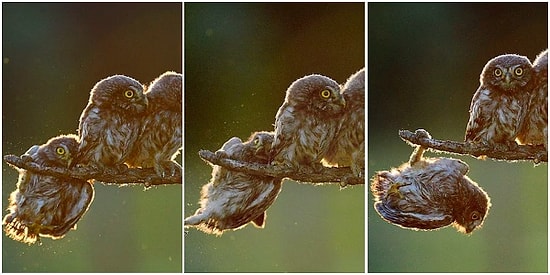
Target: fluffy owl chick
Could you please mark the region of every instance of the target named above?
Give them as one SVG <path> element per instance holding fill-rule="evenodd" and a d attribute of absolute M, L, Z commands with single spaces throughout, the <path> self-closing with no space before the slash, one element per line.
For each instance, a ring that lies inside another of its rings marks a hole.
<path fill-rule="evenodd" d="M 460 232 L 470 234 L 474 230 L 481 227 L 491 205 L 488 195 L 476 183 L 466 176 L 468 165 L 458 159 L 446 158 L 421 158 L 422 150 L 416 150 L 411 157 L 411 161 L 389 171 L 377 172 L 371 182 L 371 191 L 375 197 L 374 208 L 384 220 L 401 227 L 417 230 L 431 230 L 452 225 Z M 415 157 L 414 154 L 421 154 Z"/>
<path fill-rule="evenodd" d="M 7 236 L 13 239 L 24 243 L 33 244 L 42 236 L 57 239 L 63 238 L 68 231 L 76 228 L 76 224 L 88 209 L 94 197 L 94 190 L 92 185 L 88 182 L 76 179 L 59 178 L 51 176 L 33 173 L 22 169 L 18 169 L 19 175 L 16 190 L 10 194 L 9 199 L 8 213 L 3 220 L 4 230 Z M 51 139 L 45 144 L 31 147 L 21 158 L 43 166 L 54 167 L 68 167 L 78 149 L 77 135 L 63 135 Z"/>
<path fill-rule="evenodd" d="M 251 221 L 256 227 L 263 228 L 265 223 L 266 211 L 273 203 L 281 190 L 282 184 L 282 179 L 263 176 L 257 176 L 229 170 L 219 166 L 214 166 L 210 182 L 203 186 L 201 192 L 200 207 L 195 214 L 185 219 L 183 224 L 187 227 L 192 226 L 206 233 L 220 235 L 227 230 L 235 230 L 243 227 Z M 216 153 L 224 157 L 236 159 L 241 161 L 268 164 L 269 153 L 273 139 L 273 132 L 257 132 L 252 134 L 248 141 L 243 143 L 239 138 L 234 137 L 227 141 Z"/>
<path fill-rule="evenodd" d="M 361 176 L 364 172 L 364 159 L 365 145 L 364 141 L 365 119 L 365 72 L 364 68 L 354 74 L 347 80 L 342 89 L 341 93 L 346 103 L 344 110 L 339 123 L 339 129 L 335 137 L 331 142 L 328 150 L 323 161 L 329 165 L 336 165 L 342 167 L 351 166 L 354 175 Z"/>
<path fill-rule="evenodd" d="M 547 58 L 548 60 L 548 50 L 545 50 L 539 54 L 533 63 L 533 69 L 535 74 L 534 87 L 529 94 L 529 103 L 526 116 L 522 124 L 520 132 L 517 139 L 520 144 L 544 145 L 547 151 L 548 149 L 548 79 L 547 75 L 548 67 Z"/>
<path fill-rule="evenodd" d="M 293 82 L 287 90 L 285 100 L 275 116 L 275 134 L 272 151 L 272 164 L 283 165 L 295 168 L 306 166 L 317 168 L 321 166 L 321 161 L 328 151 L 331 142 L 336 136 L 341 117 L 345 106 L 345 101 L 340 92 L 340 88 L 337 82 L 325 76 L 313 74 L 301 78 Z"/>
<path fill-rule="evenodd" d="M 135 79 L 122 75 L 114 75 L 99 81 L 91 90 L 88 104 L 81 114 L 79 128 L 80 147 L 74 164 L 85 165 L 91 165 L 100 169 L 107 167 L 122 168 L 138 137 L 141 133 L 143 117 L 148 105 L 148 101 L 143 92 L 143 86 Z"/>
<path fill-rule="evenodd" d="M 180 165 L 174 160 L 182 146 L 182 74 L 170 71 L 164 73 L 152 82 L 145 93 L 148 103 L 147 109 L 142 117 L 143 131 L 125 162 L 130 166 L 146 168 L 154 168 L 157 174 L 162 177 L 169 175 L 174 175 L 176 171 L 181 170 Z"/>
<path fill-rule="evenodd" d="M 480 86 L 472 98 L 470 109 L 470 115 L 465 134 L 465 141 L 474 142 L 479 142 L 491 145 L 502 144 L 512 148 L 518 144 L 515 141 L 520 129 L 520 124 L 525 116 L 528 102 L 528 96 L 532 87 L 532 80 L 534 76 L 531 62 L 526 57 L 513 54 L 507 54 L 498 56 L 490 60 L 485 66 L 480 76 Z"/>

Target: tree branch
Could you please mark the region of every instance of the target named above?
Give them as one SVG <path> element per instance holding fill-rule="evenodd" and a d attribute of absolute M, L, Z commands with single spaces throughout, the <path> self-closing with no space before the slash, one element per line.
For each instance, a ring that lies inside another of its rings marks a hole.
<path fill-rule="evenodd" d="M 548 162 L 548 153 L 543 145 L 534 146 L 530 145 L 517 145 L 517 147 L 511 149 L 504 146 L 502 148 L 485 145 L 480 143 L 462 142 L 442 140 L 433 139 L 425 134 L 420 134 L 418 129 L 415 133 L 408 130 L 400 130 L 399 135 L 403 140 L 411 144 L 419 145 L 428 148 L 432 150 L 463 155 L 468 155 L 479 158 L 485 158 L 487 157 L 495 160 L 512 161 L 517 161 L 521 160 L 526 161 L 532 161 L 536 164 L 543 162 Z"/>
<path fill-rule="evenodd" d="M 266 176 L 278 178 L 288 178 L 299 182 L 306 183 L 320 184 L 325 183 L 340 183 L 341 186 L 350 185 L 358 185 L 365 184 L 365 180 L 364 176 L 360 177 L 354 176 L 350 168 L 348 167 L 325 167 L 320 171 L 316 171 L 310 167 L 301 167 L 299 172 L 290 168 L 279 166 L 267 165 L 256 163 L 243 162 L 238 160 L 226 158 L 207 150 L 199 150 L 199 155 L 202 159 L 215 165 L 219 165 L 228 169 L 259 176 Z"/>
<path fill-rule="evenodd" d="M 173 184 L 182 184 L 182 176 L 181 171 L 177 171 L 176 175 L 164 177 L 159 177 L 155 172 L 153 168 L 129 168 L 123 173 L 121 173 L 115 169 L 107 169 L 102 172 L 94 170 L 88 167 L 77 167 L 70 169 L 59 167 L 47 167 L 41 166 L 29 160 L 23 159 L 14 155 L 5 155 L 4 159 L 9 165 L 37 173 L 58 177 L 67 178 L 71 178 L 83 180 L 88 180 L 93 179 L 104 183 L 123 184 L 143 184 L 147 187 L 154 185 Z"/>

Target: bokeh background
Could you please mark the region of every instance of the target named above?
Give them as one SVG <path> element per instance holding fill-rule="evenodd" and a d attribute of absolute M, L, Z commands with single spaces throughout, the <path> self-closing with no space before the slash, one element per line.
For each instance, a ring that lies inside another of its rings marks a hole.
<path fill-rule="evenodd" d="M 404 3 L 400 4 L 368 3 L 368 126 L 369 131 L 368 168 L 371 176 L 377 171 L 396 167 L 407 160 L 413 149 L 397 136 L 398 129 L 426 128 L 437 139 L 463 140 L 471 97 L 479 85 L 479 74 L 487 61 L 500 54 L 515 53 L 534 59 L 536 55 L 547 47 L 548 35 L 547 3 L 521 4 L 470 4 Z M 368 194 L 368 272 L 547 272 L 548 246 L 547 163 L 535 167 L 530 163 L 505 163 L 444 154 L 440 156 L 461 158 L 470 165 L 469 176 L 487 191 L 491 198 L 492 206 L 482 229 L 476 231 L 470 236 L 462 235 L 451 227 L 429 232 L 406 230 L 383 221 L 372 208 L 373 196 Z"/>
<path fill-rule="evenodd" d="M 272 130 L 276 112 L 283 101 L 287 87 L 297 78 L 314 73 L 326 75 L 341 83 L 365 65 L 365 7 L 363 3 L 238 4 L 184 3 L 185 75 L 185 126 L 184 185 L 185 217 L 192 215 L 197 210 L 201 186 L 209 181 L 212 168 L 199 158 L 197 152 L 201 149 L 217 150 L 231 137 L 236 136 L 246 140 L 252 132 L 259 130 Z M 266 228 L 260 230 L 249 225 L 240 230 L 226 232 L 219 238 L 190 228 L 184 238 L 184 271 L 189 272 L 341 272 L 363 272 L 365 268 L 365 186 L 352 187 L 342 190 L 336 185 L 315 186 L 286 181 L 278 198 L 267 212 Z"/>
<path fill-rule="evenodd" d="M 147 84 L 166 70 L 182 71 L 182 3 L 123 3 L 119 4 L 101 3 L 72 4 L 18 3 L 2 3 L 2 128 L 3 132 L 2 153 L 19 155 L 35 144 L 42 144 L 52 137 L 61 134 L 76 132 L 81 111 L 86 106 L 90 90 L 97 81 L 114 74 L 125 74 Z M 2 272 L 182 272 L 182 186 L 161 186 L 145 191 L 143 186 L 119 186 L 95 184 L 95 200 L 75 231 L 71 231 L 61 240 L 42 239 L 43 245 L 29 246 L 12 240 L 2 234 Z M 17 179 L 16 171 L 2 162 L 2 209 L 6 209 L 8 195 L 14 190 Z"/>

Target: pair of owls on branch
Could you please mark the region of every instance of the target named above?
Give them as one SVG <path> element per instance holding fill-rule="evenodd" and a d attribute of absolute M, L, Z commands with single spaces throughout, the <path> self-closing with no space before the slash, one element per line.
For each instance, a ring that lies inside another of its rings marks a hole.
<path fill-rule="evenodd" d="M 274 132 L 254 132 L 245 143 L 236 137 L 231 138 L 215 153 L 224 157 L 253 163 L 283 165 L 297 169 L 306 166 L 320 169 L 322 161 L 330 165 L 351 166 L 354 175 L 361 176 L 364 169 L 364 89 L 365 75 L 364 68 L 351 76 L 343 86 L 328 77 L 316 74 L 305 76 L 293 82 L 287 90 L 285 100 L 276 115 Z M 241 228 L 250 222 L 260 228 L 264 227 L 266 216 L 265 212 L 275 200 L 282 187 L 282 179 L 273 177 L 250 175 L 246 173 L 233 171 L 214 165 L 210 182 L 202 187 L 200 203 L 201 207 L 191 216 L 185 219 L 185 226 L 194 226 L 207 233 L 221 235 L 225 230 Z"/>
<path fill-rule="evenodd" d="M 76 165 L 89 165 L 100 169 L 110 167 L 124 169 L 126 163 L 131 167 L 154 168 L 159 176 L 171 175 L 181 168 L 174 160 L 182 145 L 182 75 L 172 72 L 166 72 L 153 81 L 145 93 L 144 86 L 134 79 L 123 75 L 115 75 L 99 81 L 91 91 L 89 101 L 80 118 L 79 135 L 62 135 L 51 139 L 45 144 L 32 146 L 22 157 L 26 161 L 31 161 L 41 166 L 70 168 Z M 76 224 L 89 207 L 93 199 L 94 191 L 91 182 L 70 178 L 63 178 L 30 172 L 19 168 L 19 178 L 16 190 L 10 194 L 8 212 L 3 221 L 5 234 L 15 240 L 30 244 L 34 243 L 42 236 L 60 239 L 71 229 L 76 229 Z"/>
<path fill-rule="evenodd" d="M 547 109 L 548 105 L 548 80 L 547 76 L 548 64 L 548 50 L 544 50 L 536 58 L 532 64 L 527 57 L 514 54 L 500 55 L 490 60 L 485 66 L 480 76 L 480 86 L 472 98 L 470 109 L 470 117 L 466 128 L 465 141 L 478 142 L 499 147 L 505 146 L 501 149 L 514 148 L 517 144 L 544 145 L 548 151 L 547 137 L 548 119 Z"/>
<path fill-rule="evenodd" d="M 323 167 L 322 163 L 342 167 L 351 167 L 353 173 L 356 177 L 364 174 L 364 169 L 365 89 L 365 70 L 361 69 L 350 77 L 343 86 L 328 77 L 320 75 L 310 75 L 299 79 L 292 83 L 286 93 L 285 101 L 276 114 L 274 141 L 272 146 L 271 155 L 274 164 L 280 164 L 299 169 L 302 166 L 312 166 L 315 170 Z"/>

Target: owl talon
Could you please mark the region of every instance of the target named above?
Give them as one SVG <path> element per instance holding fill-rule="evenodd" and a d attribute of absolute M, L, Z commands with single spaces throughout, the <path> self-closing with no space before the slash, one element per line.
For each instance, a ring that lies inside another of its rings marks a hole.
<path fill-rule="evenodd" d="M 395 195 L 399 197 L 399 199 L 403 199 L 404 197 L 404 196 L 399 190 L 399 188 L 406 186 L 411 185 L 411 183 L 392 183 L 388 190 L 386 194 L 386 198 L 387 198 L 391 195 Z"/>

